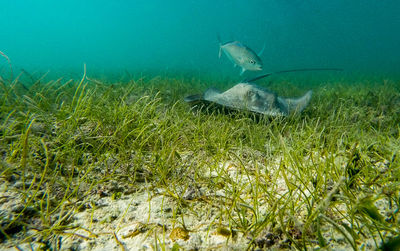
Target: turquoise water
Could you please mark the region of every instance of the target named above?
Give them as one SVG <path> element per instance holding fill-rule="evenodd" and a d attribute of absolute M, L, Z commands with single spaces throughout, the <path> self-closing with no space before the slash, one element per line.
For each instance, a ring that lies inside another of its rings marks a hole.
<path fill-rule="evenodd" d="M 153 72 L 158 73 L 188 71 L 203 72 L 225 76 L 238 76 L 239 69 L 233 67 L 226 57 L 218 58 L 218 34 L 223 41 L 240 40 L 255 51 L 259 51 L 265 43 L 265 49 L 262 57 L 266 72 L 285 69 L 311 67 L 340 67 L 350 72 L 366 74 L 381 74 L 398 75 L 400 60 L 400 2 L 396 0 L 339 0 L 335 1 L 319 0 L 300 1 L 277 0 L 263 1 L 259 0 L 205 1 L 159 1 L 143 0 L 125 1 L 121 0 L 111 1 L 90 0 L 86 1 L 15 0 L 2 1 L 0 11 L 0 51 L 4 52 L 11 60 L 15 69 L 24 69 L 31 72 L 42 71 L 62 75 L 81 72 L 83 63 L 87 64 L 89 72 L 105 73 L 136 72 Z M 7 62 L 1 57 L 0 68 L 2 75 L 7 69 Z"/>

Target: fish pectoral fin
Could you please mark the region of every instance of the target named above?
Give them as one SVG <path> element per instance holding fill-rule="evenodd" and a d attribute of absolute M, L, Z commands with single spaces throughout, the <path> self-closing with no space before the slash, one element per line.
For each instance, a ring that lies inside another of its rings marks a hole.
<path fill-rule="evenodd" d="M 240 75 L 244 75 L 243 74 L 246 70 L 246 69 L 242 67 L 240 74 Z"/>
<path fill-rule="evenodd" d="M 264 51 L 265 49 L 266 44 L 264 43 L 263 47 L 259 53 L 257 55 L 260 57 Z"/>

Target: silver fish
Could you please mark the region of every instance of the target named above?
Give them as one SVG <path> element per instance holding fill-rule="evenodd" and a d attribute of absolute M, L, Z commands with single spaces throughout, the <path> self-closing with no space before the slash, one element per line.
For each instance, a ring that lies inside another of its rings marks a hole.
<path fill-rule="evenodd" d="M 185 98 L 184 100 L 193 106 L 215 104 L 231 109 L 249 111 L 270 116 L 286 116 L 303 111 L 309 103 L 312 95 L 312 91 L 309 91 L 301 97 L 297 98 L 288 98 L 280 97 L 276 94 L 252 83 L 245 82 L 243 83 L 239 83 L 224 92 L 221 92 L 215 88 L 211 88 L 201 95 L 192 95 Z"/>
<path fill-rule="evenodd" d="M 259 57 L 264 49 L 257 55 L 253 50 L 238 41 L 232 41 L 234 42 L 220 43 L 219 56 L 220 58 L 223 51 L 230 61 L 234 63 L 235 66 L 241 66 L 241 71 L 240 75 L 242 75 L 246 70 L 251 71 L 259 71 L 263 69 L 263 63 L 260 57 Z"/>

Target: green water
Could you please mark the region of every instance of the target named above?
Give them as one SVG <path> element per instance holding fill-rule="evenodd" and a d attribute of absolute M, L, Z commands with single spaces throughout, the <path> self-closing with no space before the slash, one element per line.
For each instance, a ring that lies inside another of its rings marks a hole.
<path fill-rule="evenodd" d="M 400 174 L 400 129 L 399 34 L 400 22 L 397 16 L 399 7 L 397 1 L 237 1 L 67 1 L 11 1 L 2 4 L 0 11 L 1 32 L 0 87 L 0 249 L 39 250 L 157 250 L 296 249 L 395 250 L 399 248 Z M 314 91 L 310 103 L 301 113 L 286 117 L 257 116 L 245 111 L 227 113 L 223 110 L 194 109 L 184 101 L 184 96 L 202 93 L 212 86 L 225 91 L 244 79 L 275 71 L 316 67 L 338 67 L 344 71 L 306 72 L 275 74 L 257 81 L 258 85 L 282 97 L 297 97 L 309 90 Z M 225 56 L 218 60 L 218 35 L 224 40 L 239 40 L 258 52 L 265 45 L 263 54 L 264 70 L 260 72 L 246 72 L 242 77 Z"/>
<path fill-rule="evenodd" d="M 55 78 L 71 74 L 80 75 L 85 62 L 88 67 L 88 73 L 95 75 L 121 74 L 128 70 L 131 74 L 151 71 L 157 73 L 190 71 L 226 76 L 238 76 L 238 72 L 226 58 L 218 59 L 218 34 L 222 41 L 239 40 L 257 52 L 266 44 L 262 57 L 266 72 L 296 68 L 321 67 L 336 67 L 343 68 L 350 72 L 360 72 L 364 74 L 385 74 L 398 75 L 400 37 L 398 33 L 400 22 L 398 18 L 399 3 L 395 0 L 377 1 L 373 0 L 361 1 L 289 1 L 192 1 L 104 1 L 41 1 L 19 0 L 3 2 L 0 11 L 0 21 L 2 28 L 0 50 L 8 55 L 16 69 L 24 69 L 31 73 L 39 71 L 43 73 L 49 71 Z M 0 61 L 1 72 L 6 71 L 4 62 Z"/>

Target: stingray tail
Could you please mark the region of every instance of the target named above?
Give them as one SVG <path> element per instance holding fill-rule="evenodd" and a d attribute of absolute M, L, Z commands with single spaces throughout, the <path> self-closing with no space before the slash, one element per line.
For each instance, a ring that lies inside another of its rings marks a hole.
<path fill-rule="evenodd" d="M 304 68 L 300 69 L 297 69 L 285 70 L 267 73 L 250 79 L 245 79 L 241 81 L 244 82 L 253 82 L 260 79 L 267 77 L 271 75 L 286 73 L 300 72 L 315 71 L 343 71 L 343 69 L 339 68 Z"/>

